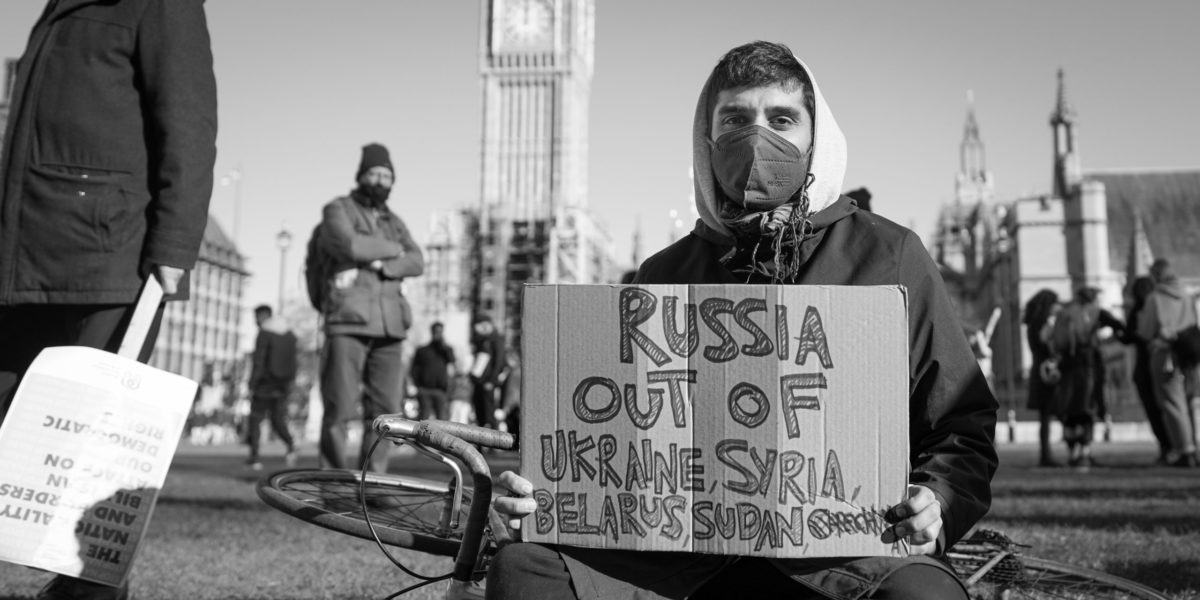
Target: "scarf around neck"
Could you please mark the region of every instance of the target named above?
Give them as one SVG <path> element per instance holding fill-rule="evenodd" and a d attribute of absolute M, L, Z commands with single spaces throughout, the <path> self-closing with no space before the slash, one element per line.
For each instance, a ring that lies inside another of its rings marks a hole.
<path fill-rule="evenodd" d="M 752 211 L 722 196 L 717 215 L 720 221 L 733 235 L 736 247 L 721 259 L 724 266 L 731 272 L 745 277 L 748 284 L 755 278 L 764 278 L 772 284 L 795 283 L 801 267 L 801 245 L 813 232 L 808 191 L 815 177 L 809 172 L 797 198 L 771 210 Z"/>

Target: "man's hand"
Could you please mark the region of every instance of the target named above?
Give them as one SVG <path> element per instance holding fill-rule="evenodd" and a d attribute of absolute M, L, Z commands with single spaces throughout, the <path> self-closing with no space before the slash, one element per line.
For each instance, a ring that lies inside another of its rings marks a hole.
<path fill-rule="evenodd" d="M 911 554 L 915 555 L 932 554 L 936 549 L 937 540 L 943 526 L 941 506 L 931 489 L 918 485 L 908 485 L 908 499 L 890 508 L 885 515 L 885 519 L 894 525 L 885 530 L 881 538 L 884 543 L 894 543 L 901 540 L 909 544 Z"/>
<path fill-rule="evenodd" d="M 496 496 L 493 500 L 493 508 L 502 515 L 507 517 L 510 528 L 516 530 L 520 529 L 520 519 L 536 511 L 536 501 L 531 497 L 533 490 L 531 482 L 512 471 L 504 471 L 494 483 L 500 490 L 509 492 L 508 496 Z"/>
<path fill-rule="evenodd" d="M 186 271 L 184 269 L 163 265 L 155 265 L 154 270 L 154 274 L 158 280 L 163 290 L 164 295 L 171 295 L 177 292 L 179 283 Z"/>

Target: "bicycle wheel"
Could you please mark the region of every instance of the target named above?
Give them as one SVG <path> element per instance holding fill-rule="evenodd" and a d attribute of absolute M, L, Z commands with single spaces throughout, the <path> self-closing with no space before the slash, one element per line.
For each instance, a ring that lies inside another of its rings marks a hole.
<path fill-rule="evenodd" d="M 1009 555 L 1002 559 L 977 583 L 969 589 L 972 600 L 1083 600 L 1087 599 L 1114 600 L 1169 600 L 1166 596 L 1153 589 L 1133 581 L 1103 572 L 1049 560 L 1021 555 Z M 953 553 L 950 560 L 964 581 L 991 557 L 985 554 L 963 554 Z"/>
<path fill-rule="evenodd" d="M 367 472 L 365 491 L 372 526 L 384 544 L 413 549 L 421 552 L 452 557 L 456 555 L 466 522 L 472 489 L 464 488 L 458 528 L 448 530 L 441 527 L 443 512 L 449 505 L 450 491 L 448 483 L 408 476 Z M 277 471 L 261 479 L 257 485 L 257 493 L 265 503 L 292 516 L 322 527 L 369 540 L 374 540 L 364 518 L 359 497 L 361 472 L 345 470 L 300 470 Z"/>
<path fill-rule="evenodd" d="M 1089 598 L 1123 600 L 1127 599 L 1168 600 L 1167 596 L 1147 586 L 1109 573 L 1035 557 L 1022 556 L 1021 560 L 1024 565 L 1022 579 L 1015 587 L 1021 590 L 1013 597 L 1037 599 Z"/>

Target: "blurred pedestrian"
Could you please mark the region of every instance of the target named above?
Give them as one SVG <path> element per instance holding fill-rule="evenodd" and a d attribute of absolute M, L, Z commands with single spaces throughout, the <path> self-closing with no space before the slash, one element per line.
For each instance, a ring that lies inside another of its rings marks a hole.
<path fill-rule="evenodd" d="M 416 387 L 420 419 L 431 419 L 448 420 L 450 399 L 454 380 L 457 375 L 456 360 L 453 349 L 444 340 L 444 325 L 440 322 L 434 322 L 430 328 L 431 341 L 417 350 L 414 355 L 410 369 L 411 380 Z"/>
<path fill-rule="evenodd" d="M 1151 374 L 1149 344 L 1151 339 L 1140 336 L 1138 324 L 1141 313 L 1146 309 L 1147 303 L 1155 287 L 1154 280 L 1146 275 L 1135 279 L 1131 287 L 1132 302 L 1127 318 L 1128 327 L 1121 339 L 1123 343 L 1133 346 L 1135 358 L 1132 379 L 1135 390 L 1144 409 L 1147 421 L 1159 447 L 1158 464 L 1166 464 L 1171 446 L 1164 421 L 1162 408 L 1155 395 L 1154 379 Z"/>
<path fill-rule="evenodd" d="M 1097 390 L 1098 370 L 1105 368 L 1099 350 L 1099 330 L 1109 328 L 1119 335 L 1124 331 L 1124 323 L 1099 305 L 1099 290 L 1094 287 L 1083 287 L 1076 291 L 1075 298 L 1058 312 L 1051 335 L 1052 349 L 1058 356 L 1062 378 L 1057 387 L 1058 401 L 1062 404 L 1064 437 L 1069 449 L 1069 463 L 1072 467 L 1087 468 L 1096 464 L 1091 452 L 1095 423 L 1102 418 L 1106 409 Z"/>
<path fill-rule="evenodd" d="M 1168 260 L 1159 259 L 1152 264 L 1151 273 L 1155 286 L 1138 318 L 1137 328 L 1138 336 L 1148 341 L 1150 375 L 1156 399 L 1162 414 L 1164 426 L 1170 445 L 1166 461 L 1173 466 L 1194 467 L 1198 464 L 1194 425 L 1189 411 L 1189 395 L 1195 396 L 1197 388 L 1196 366 L 1183 364 L 1178 361 L 1171 344 L 1183 329 L 1198 322 L 1193 298 L 1182 288 Z"/>
<path fill-rule="evenodd" d="M 248 421 L 247 442 L 249 446 L 249 457 L 246 464 L 253 470 L 261 470 L 263 466 L 259 457 L 262 422 L 268 418 L 273 431 L 286 444 L 285 464 L 290 467 L 295 465 L 297 455 L 294 440 L 288 429 L 288 406 L 297 373 L 297 340 L 281 317 L 274 316 L 270 306 L 261 305 L 255 308 L 255 320 L 259 330 L 252 359 L 252 369 L 249 384 L 251 396 L 251 407 Z"/>
<path fill-rule="evenodd" d="M 12 82 L 10 114 L 0 156 L 0 343 L 0 420 L 6 413 L 20 379 L 41 349 L 52 346 L 87 346 L 116 352 L 145 278 L 156 277 L 169 301 L 188 298 L 187 272 L 194 267 L 205 228 L 215 159 L 216 90 L 208 30 L 201 0 L 109 0 L 105 2 L 50 1 L 34 26 Z M 114 588 L 59 575 L 38 594 L 38 598 L 126 598 L 128 586 Z M 162 314 L 161 305 L 137 359 L 145 362 L 152 352 Z"/>
<path fill-rule="evenodd" d="M 1054 460 L 1050 432 L 1052 420 L 1062 416 L 1062 411 L 1055 388 L 1061 376 L 1058 370 L 1057 361 L 1047 343 L 1054 318 L 1060 307 L 1057 294 L 1051 289 L 1041 289 L 1025 304 L 1023 321 L 1026 327 L 1026 339 L 1032 357 L 1029 378 L 1027 408 L 1039 411 L 1039 467 L 1056 467 L 1062 464 Z"/>
<path fill-rule="evenodd" d="M 475 414 L 476 424 L 486 427 L 497 428 L 498 420 L 499 395 L 508 374 L 505 344 L 503 336 L 487 314 L 478 314 L 474 320 L 472 342 L 473 358 L 469 376 L 472 383 L 472 404 Z"/>
<path fill-rule="evenodd" d="M 364 146 L 356 177 L 357 187 L 348 195 L 334 199 L 324 206 L 322 221 L 318 229 L 318 248 L 328 265 L 328 297 L 322 302 L 326 337 L 321 380 L 324 408 L 320 445 L 321 458 L 331 468 L 347 468 L 345 456 L 349 422 L 361 417 L 363 425 L 360 465 L 378 437 L 370 426 L 378 415 L 400 412 L 402 396 L 402 345 L 412 320 L 411 309 L 403 293 L 402 280 L 424 273 L 424 258 L 402 220 L 386 206 L 394 182 L 394 171 L 387 148 L 376 143 Z M 378 448 L 370 466 L 375 471 L 387 471 L 387 444 Z"/>

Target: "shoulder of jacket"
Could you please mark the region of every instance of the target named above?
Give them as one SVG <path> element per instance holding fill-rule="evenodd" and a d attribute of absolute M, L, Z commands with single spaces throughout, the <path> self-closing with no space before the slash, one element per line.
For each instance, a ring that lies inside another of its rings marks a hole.
<path fill-rule="evenodd" d="M 336 207 L 344 208 L 348 204 L 353 204 L 353 198 L 347 194 L 342 196 L 338 196 L 327 202 L 324 206 L 325 208 Z"/>

